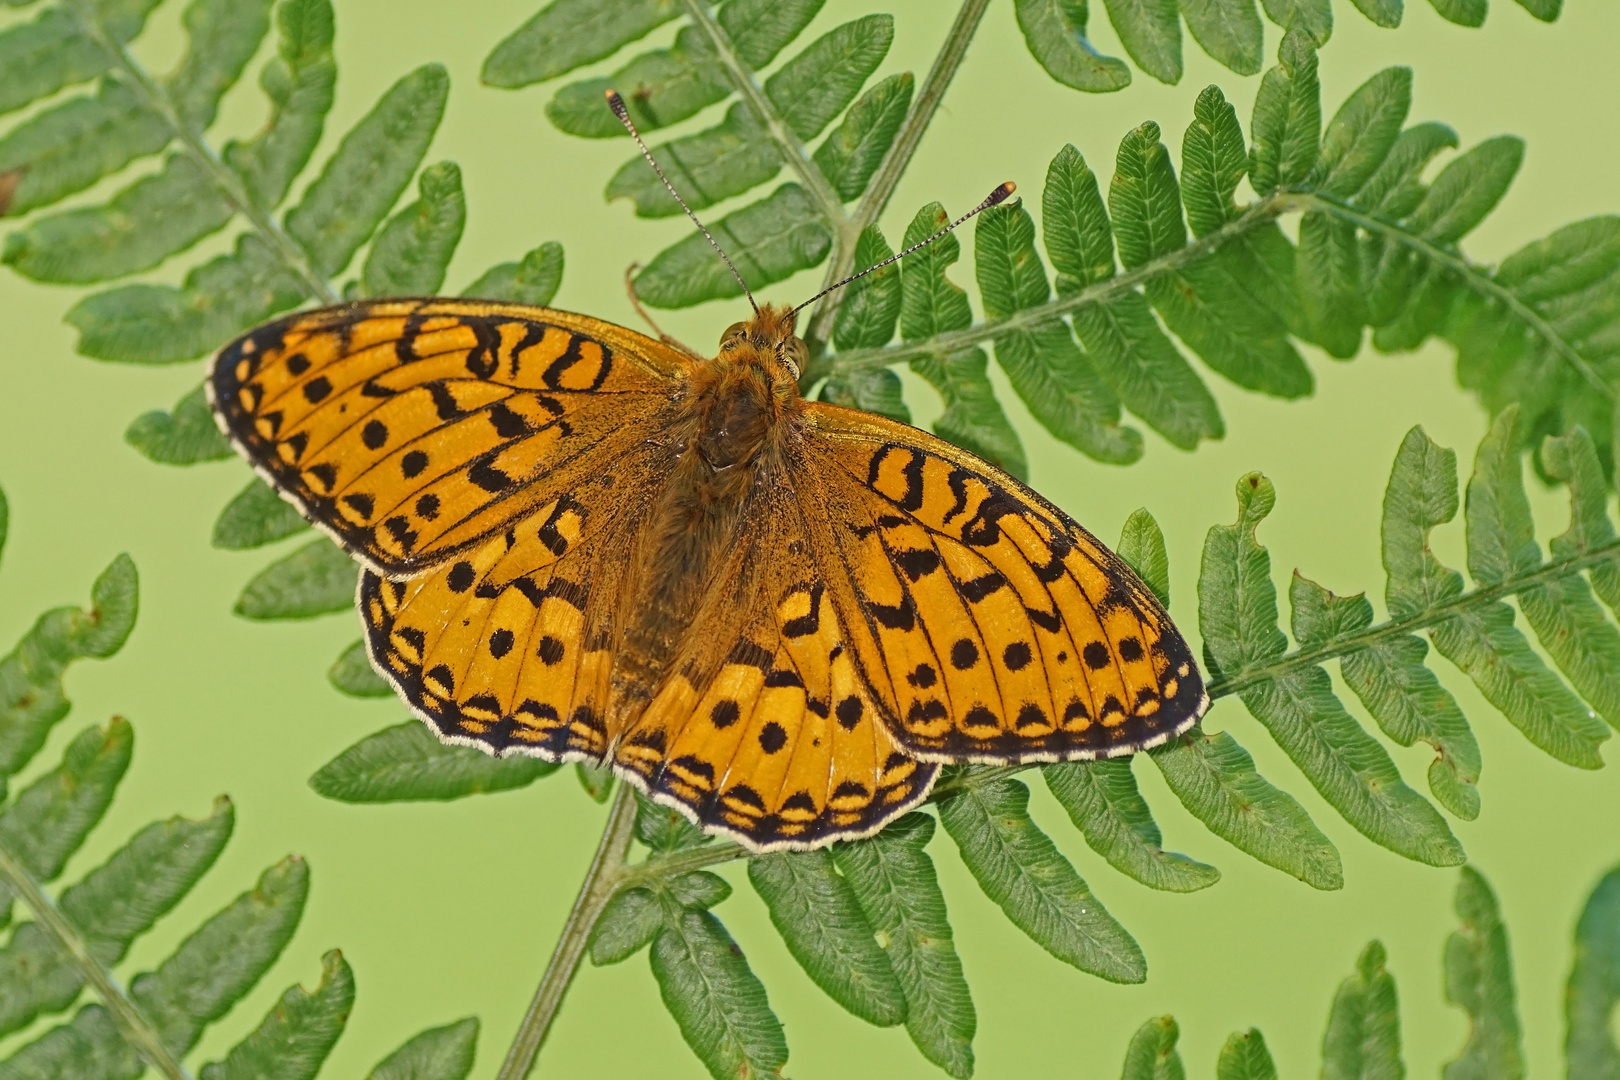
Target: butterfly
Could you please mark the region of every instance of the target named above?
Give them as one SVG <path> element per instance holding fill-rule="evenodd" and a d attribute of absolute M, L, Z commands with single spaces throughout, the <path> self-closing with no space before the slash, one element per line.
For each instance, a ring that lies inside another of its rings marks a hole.
<path fill-rule="evenodd" d="M 812 848 L 872 834 L 925 799 L 945 762 L 1045 762 L 1116 757 L 1166 742 L 1196 723 L 1209 702 L 1191 651 L 1152 592 L 1125 563 L 1057 507 L 994 466 L 934 436 L 890 419 L 803 397 L 797 384 L 807 353 L 792 310 L 767 304 L 726 331 L 712 360 L 588 315 L 462 298 L 367 299 L 288 315 L 242 335 L 215 355 L 206 388 L 221 429 L 268 483 L 363 565 L 357 600 L 372 664 L 445 743 L 607 766 L 653 798 L 755 852 Z"/>

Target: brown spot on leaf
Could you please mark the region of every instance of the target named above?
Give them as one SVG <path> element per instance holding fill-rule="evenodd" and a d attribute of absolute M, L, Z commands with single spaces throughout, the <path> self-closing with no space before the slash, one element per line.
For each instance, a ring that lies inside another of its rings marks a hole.
<path fill-rule="evenodd" d="M 20 168 L 0 173 L 0 217 L 6 216 L 9 212 L 14 199 L 15 193 L 25 173 L 24 169 Z"/>

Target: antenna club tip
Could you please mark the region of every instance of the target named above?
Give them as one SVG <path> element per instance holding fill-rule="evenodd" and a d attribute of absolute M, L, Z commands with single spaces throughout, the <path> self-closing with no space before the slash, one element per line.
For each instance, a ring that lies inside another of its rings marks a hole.
<path fill-rule="evenodd" d="M 993 191 L 990 197 L 990 205 L 996 205 L 1012 195 L 1016 190 L 1016 183 L 1010 180 L 1005 182 Z"/>
<path fill-rule="evenodd" d="M 622 120 L 627 114 L 627 109 L 619 93 L 614 88 L 605 90 L 605 98 L 612 111 Z"/>

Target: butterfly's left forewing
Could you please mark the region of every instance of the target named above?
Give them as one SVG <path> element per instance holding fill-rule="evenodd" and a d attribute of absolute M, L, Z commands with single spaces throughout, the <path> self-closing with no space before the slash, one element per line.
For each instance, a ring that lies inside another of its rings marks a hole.
<path fill-rule="evenodd" d="M 602 321 L 549 309 L 457 300 L 378 300 L 292 314 L 245 334 L 218 353 L 207 384 L 221 426 L 264 477 L 307 516 L 373 569 L 388 576 L 408 576 L 446 560 L 576 489 L 647 437 L 689 360 L 665 345 Z"/>
<path fill-rule="evenodd" d="M 841 582 L 840 595 L 865 632 L 849 635 L 870 683 L 888 688 L 886 719 L 905 752 L 932 761 L 1026 762 L 1113 757 L 1161 744 L 1193 725 L 1209 705 L 1200 675 L 1186 643 L 1152 594 L 1127 565 L 1071 519 L 1011 477 L 949 444 L 901 423 L 817 402 L 807 409 L 805 467 L 813 476 L 801 488 L 827 526 L 827 539 L 817 547 L 825 578 Z"/>

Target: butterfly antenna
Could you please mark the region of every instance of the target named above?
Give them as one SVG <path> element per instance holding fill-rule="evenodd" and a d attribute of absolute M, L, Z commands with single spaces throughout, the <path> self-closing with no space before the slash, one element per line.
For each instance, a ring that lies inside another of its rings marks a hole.
<path fill-rule="evenodd" d="M 635 127 L 621 96 L 614 90 L 610 89 L 606 91 L 606 100 L 615 115 L 636 143 L 644 157 L 672 196 L 705 237 L 739 283 L 756 316 L 760 313 L 759 308 L 743 278 L 727 255 L 703 224 L 685 202 L 653 157 Z"/>
<path fill-rule="evenodd" d="M 1006 181 L 991 192 L 989 196 L 973 209 L 957 218 L 934 234 L 883 261 L 833 284 L 793 309 L 791 314 L 795 314 L 824 296 L 858 279 L 894 263 L 908 255 L 938 240 L 963 223 L 983 211 L 999 204 L 1009 197 L 1017 189 L 1014 181 Z"/>

